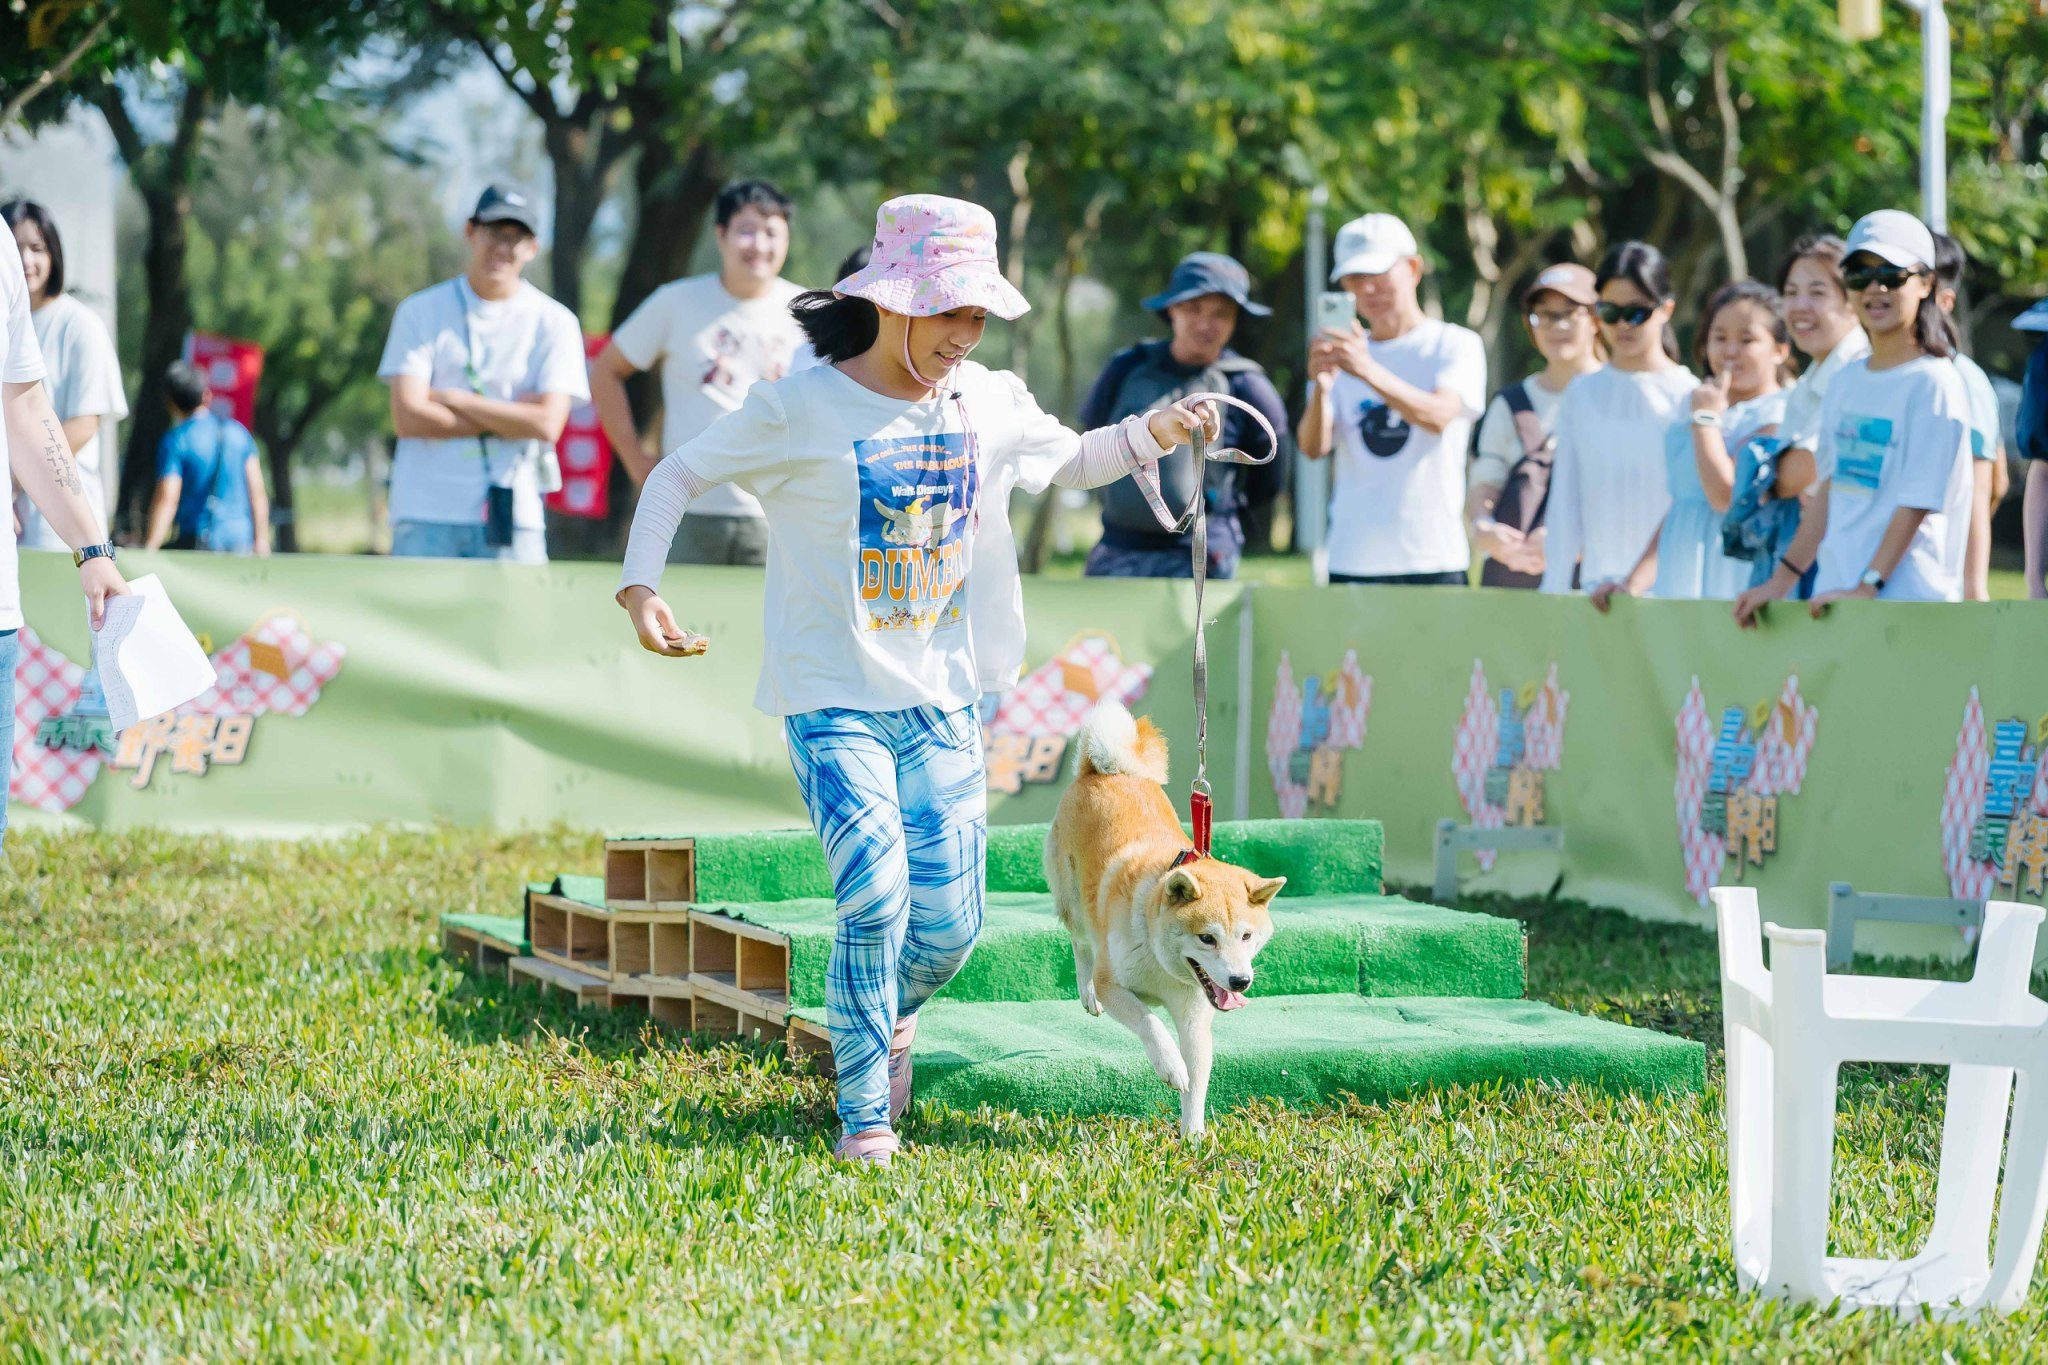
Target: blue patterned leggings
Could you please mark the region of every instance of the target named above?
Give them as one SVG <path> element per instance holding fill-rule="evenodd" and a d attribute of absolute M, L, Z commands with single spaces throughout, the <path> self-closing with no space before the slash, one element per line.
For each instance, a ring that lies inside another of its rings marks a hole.
<path fill-rule="evenodd" d="M 825 993 L 838 1088 L 838 1115 L 848 1135 L 889 1127 L 887 1051 L 896 1020 L 913 1013 L 963 965 L 982 927 L 985 896 L 986 790 L 980 725 L 972 706 L 949 712 L 930 707 L 888 712 L 825 709 L 785 718 L 793 767 L 833 876 L 838 916 Z"/>

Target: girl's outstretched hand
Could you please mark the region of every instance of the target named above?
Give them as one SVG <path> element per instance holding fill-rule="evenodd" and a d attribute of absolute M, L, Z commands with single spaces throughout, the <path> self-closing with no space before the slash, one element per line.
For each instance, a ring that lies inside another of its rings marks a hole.
<path fill-rule="evenodd" d="M 667 604 L 650 589 L 640 585 L 627 587 L 618 598 L 632 617 L 641 645 L 649 651 L 666 657 L 696 657 L 708 651 L 708 637 L 680 628 Z"/>
<path fill-rule="evenodd" d="M 1161 446 L 1169 450 L 1177 446 L 1189 444 L 1197 431 L 1203 432 L 1207 441 L 1220 439 L 1222 418 L 1217 404 L 1205 400 L 1195 402 L 1181 401 L 1151 414 L 1148 420 L 1149 431 Z"/>

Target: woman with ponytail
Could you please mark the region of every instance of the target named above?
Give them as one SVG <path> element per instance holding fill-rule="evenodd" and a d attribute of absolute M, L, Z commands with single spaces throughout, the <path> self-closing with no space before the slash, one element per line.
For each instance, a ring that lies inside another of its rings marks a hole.
<path fill-rule="evenodd" d="M 768 521 L 765 650 L 756 706 L 783 719 L 793 766 L 833 874 L 839 916 L 825 984 L 845 1159 L 886 1166 L 898 1146 L 893 1127 L 910 1101 L 910 1046 L 919 1008 L 964 962 L 982 926 L 986 800 L 978 695 L 1015 684 L 1025 654 L 1021 589 L 1006 507 L 1012 490 L 1103 486 L 1219 425 L 1214 405 L 1181 403 L 1079 436 L 1040 410 L 1019 379 L 969 361 L 991 314 L 1013 320 L 1029 306 L 998 270 L 995 221 L 986 209 L 956 199 L 913 194 L 882 205 L 870 262 L 827 293 L 804 294 L 791 307 L 823 364 L 754 386 L 741 407 L 662 459 L 641 491 L 618 593 L 646 650 L 671 658 L 702 655 L 709 641 L 684 629 L 657 591 L 669 542 L 690 499 L 724 482 L 758 496 Z"/>
<path fill-rule="evenodd" d="M 1556 593 L 1584 590 L 1603 613 L 1615 593 L 1638 595 L 1650 589 L 1657 572 L 1657 535 L 1670 505 L 1664 457 L 1666 434 L 1681 415 L 1697 380 L 1680 362 L 1671 324 L 1674 303 L 1666 258 L 1647 242 L 1627 241 L 1609 250 L 1596 272 L 1596 316 L 1610 360 L 1604 367 L 1572 381 L 1560 406 L 1548 509 L 1548 548 L 1541 590 Z"/>

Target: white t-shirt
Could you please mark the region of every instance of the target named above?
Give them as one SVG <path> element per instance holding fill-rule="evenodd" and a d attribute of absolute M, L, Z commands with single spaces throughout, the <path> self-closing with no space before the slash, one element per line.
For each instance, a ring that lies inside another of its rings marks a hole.
<path fill-rule="evenodd" d="M 1815 454 L 1819 478 L 1830 480 L 1826 530 L 1818 552 L 1815 594 L 1856 588 L 1897 510 L 1908 507 L 1927 510 L 1906 552 L 1879 594 L 1886 600 L 1961 601 L 1965 536 L 1973 488 L 1967 398 L 1958 369 L 1947 359 L 1922 356 L 1903 364 L 1873 372 L 1865 359 L 1845 368 L 1828 387 Z"/>
<path fill-rule="evenodd" d="M 60 295 L 32 314 L 35 333 L 44 358 L 51 401 L 60 422 L 91 414 L 101 417 L 99 430 L 73 454 L 83 492 L 104 521 L 107 513 L 103 448 L 112 438 L 112 425 L 128 415 L 117 355 L 105 325 L 91 308 L 69 295 Z M 22 547 L 58 551 L 70 549 L 45 522 L 38 508 L 24 495 L 16 499 L 16 510 L 22 520 Z"/>
<path fill-rule="evenodd" d="M 1786 440 L 1788 446 L 1812 450 L 1818 438 L 1820 415 L 1827 391 L 1834 377 L 1849 365 L 1867 358 L 1871 352 L 1868 337 L 1859 325 L 1850 329 L 1827 356 L 1807 369 L 1792 386 L 1788 393 L 1778 435 Z"/>
<path fill-rule="evenodd" d="M 764 594 L 766 650 L 755 705 L 772 716 L 836 707 L 878 712 L 928 705 L 950 710 L 975 703 L 987 684 L 1014 682 L 1024 651 L 1021 591 L 1005 507 L 1012 489 L 1041 493 L 1080 447 L 1080 437 L 1041 409 L 1016 376 L 963 361 L 950 380 L 962 398 L 909 402 L 879 395 L 827 364 L 751 388 L 742 406 L 671 455 L 689 471 L 692 509 L 707 484 L 736 483 L 760 499 L 767 517 L 768 544 Z M 621 582 L 659 585 L 661 546 L 642 557 L 630 552 Z"/>
<path fill-rule="evenodd" d="M 1687 368 L 1676 364 L 1656 371 L 1622 371 L 1610 365 L 1572 380 L 1558 412 L 1551 482 L 1546 510 L 1547 546 L 1542 592 L 1571 592 L 1574 564 L 1580 565 L 1580 589 L 1588 592 L 1605 582 L 1627 579 L 1663 521 L 1670 504 L 1665 455 L 1666 436 L 1699 381 Z"/>
<path fill-rule="evenodd" d="M 1959 353 L 1952 359 L 1963 381 L 1968 405 L 1972 455 L 1978 460 L 1994 460 L 2001 440 L 2001 427 L 1999 405 L 1996 391 L 1985 371 L 1970 357 Z"/>
<path fill-rule="evenodd" d="M 1514 466 L 1526 453 L 1512 412 L 1502 396 L 1496 395 L 1487 407 L 1478 429 L 1475 455 L 1468 472 L 1469 483 L 1474 486 L 1485 484 L 1503 485 Z M 1534 416 L 1541 430 L 1547 433 L 1554 432 L 1556 416 L 1565 390 L 1552 391 L 1542 383 L 1539 375 L 1532 375 L 1522 382 Z"/>
<path fill-rule="evenodd" d="M 1427 393 L 1449 388 L 1463 401 L 1460 415 L 1438 434 L 1411 425 L 1365 382 L 1340 370 L 1331 389 L 1336 431 L 1336 458 L 1328 540 L 1330 572 L 1369 576 L 1447 572 L 1469 568 L 1470 552 L 1463 521 L 1466 457 L 1472 423 L 1486 402 L 1485 345 L 1468 329 L 1426 318 L 1395 340 L 1369 343 L 1370 355 L 1397 377 Z"/>
<path fill-rule="evenodd" d="M 0 249 L 0 383 L 33 383 L 45 379 L 45 369 L 31 318 L 28 290 L 18 251 Z M 24 623 L 20 605 L 17 555 L 11 518 L 0 518 L 0 630 L 18 630 Z M 0 424 L 0 456 L 7 456 L 11 468 L 4 422 Z"/>
<path fill-rule="evenodd" d="M 613 332 L 612 341 L 626 359 L 643 371 L 660 362 L 664 410 L 662 451 L 666 453 L 697 437 L 714 421 L 739 407 L 753 383 L 781 378 L 792 369 L 792 356 L 804 338 L 788 307 L 803 289 L 778 278 L 761 297 L 742 300 L 728 293 L 716 272 L 673 281 L 656 290 Z M 761 505 L 741 488 L 726 485 L 690 502 L 691 513 L 760 516 Z"/>
<path fill-rule="evenodd" d="M 380 377 L 417 376 L 436 389 L 472 390 L 467 371 L 472 363 L 486 396 L 501 400 L 523 400 L 549 393 L 567 394 L 574 403 L 589 399 L 587 363 L 580 324 L 568 309 L 525 281 L 509 299 L 484 301 L 460 278 L 441 282 L 407 297 L 396 309 L 378 372 Z M 483 522 L 487 482 L 513 488 L 513 522 L 518 528 L 543 528 L 545 443 L 489 436 L 442 439 L 399 438 L 394 451 L 389 511 L 392 521 L 474 524 Z"/>

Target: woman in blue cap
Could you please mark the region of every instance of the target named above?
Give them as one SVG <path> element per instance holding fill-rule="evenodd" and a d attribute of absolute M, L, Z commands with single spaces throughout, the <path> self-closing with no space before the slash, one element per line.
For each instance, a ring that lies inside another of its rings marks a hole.
<path fill-rule="evenodd" d="M 1111 357 L 1083 404 L 1078 417 L 1084 431 L 1167 407 L 1196 392 L 1224 392 L 1258 409 L 1277 432 L 1285 426 L 1284 404 L 1260 365 L 1229 348 L 1241 316 L 1266 317 L 1272 310 L 1250 299 L 1248 272 L 1236 259 L 1219 253 L 1196 252 L 1180 260 L 1163 292 L 1143 301 L 1143 307 L 1167 320 L 1172 336 L 1131 346 Z M 1084 573 L 1092 577 L 1192 577 L 1191 531 L 1173 532 L 1161 526 L 1142 491 L 1129 479 L 1101 488 L 1102 538 L 1089 555 Z M 1239 513 L 1272 503 L 1285 484 L 1285 465 L 1277 460 L 1261 465 L 1207 464 L 1204 493 L 1208 508 L 1208 574 L 1217 578 L 1233 578 L 1246 540 Z M 1183 448 L 1160 463 L 1165 505 L 1176 510 L 1190 505 L 1196 485 L 1192 453 Z M 1222 443 L 1260 458 L 1271 452 L 1272 442 L 1249 413 L 1227 408 Z"/>

